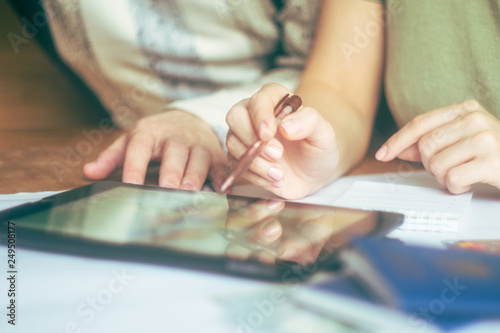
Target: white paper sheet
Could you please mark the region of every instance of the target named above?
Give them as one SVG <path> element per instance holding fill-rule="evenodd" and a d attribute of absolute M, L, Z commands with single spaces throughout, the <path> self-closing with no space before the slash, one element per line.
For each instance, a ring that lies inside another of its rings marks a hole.
<path fill-rule="evenodd" d="M 4 195 L 0 195 L 0 211 L 2 210 L 29 202 L 37 201 L 45 197 L 59 193 L 64 191 L 47 191 L 43 192 L 37 192 L 33 193 L 25 192 L 13 194 Z"/>
<path fill-rule="evenodd" d="M 334 202 L 334 206 L 371 210 L 375 210 L 401 213 L 405 215 L 405 221 L 400 230 L 432 232 L 457 232 L 459 229 L 459 224 L 470 201 L 472 196 L 472 192 L 465 193 L 460 195 L 454 195 L 439 189 L 430 188 L 389 183 L 384 183 L 365 181 L 356 181 L 341 197 Z"/>

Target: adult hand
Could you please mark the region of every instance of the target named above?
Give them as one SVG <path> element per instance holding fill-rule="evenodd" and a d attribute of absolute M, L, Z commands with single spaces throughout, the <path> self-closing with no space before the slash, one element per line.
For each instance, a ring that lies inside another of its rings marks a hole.
<path fill-rule="evenodd" d="M 148 165 L 151 160 L 161 161 L 159 180 L 159 185 L 163 187 L 176 188 L 191 190 L 200 190 L 209 173 L 214 186 L 218 188 L 225 174 L 227 164 L 222 147 L 216 135 L 204 121 L 186 112 L 173 110 L 141 119 L 125 134 L 120 137 L 110 146 L 102 152 L 96 160 L 84 166 L 84 175 L 91 179 L 102 179 L 106 177 L 117 168 L 123 166 L 122 182 L 143 185 Z"/>
<path fill-rule="evenodd" d="M 416 117 L 397 132 L 379 149 L 375 156 L 379 161 L 389 161 L 397 157 L 404 160 L 413 161 L 421 161 L 427 171 L 436 177 L 439 183 L 446 187 L 452 193 L 458 194 L 468 191 L 474 183 L 486 183 L 500 188 L 500 121 L 487 111 L 477 102 L 473 100 L 463 102 L 434 110 Z"/>
<path fill-rule="evenodd" d="M 229 128 L 226 142 L 229 164 L 233 167 L 249 146 L 259 139 L 270 140 L 262 154 L 257 157 L 242 177 L 253 183 L 266 189 L 281 197 L 289 199 L 298 199 L 316 191 L 333 180 L 333 176 L 339 160 L 339 154 L 334 130 L 330 123 L 322 117 L 318 111 L 309 107 L 302 107 L 297 111 L 285 117 L 277 129 L 273 109 L 285 94 L 292 94 L 289 90 L 278 84 L 267 84 L 258 92 L 249 99 L 244 100 L 232 107 L 226 118 Z"/>

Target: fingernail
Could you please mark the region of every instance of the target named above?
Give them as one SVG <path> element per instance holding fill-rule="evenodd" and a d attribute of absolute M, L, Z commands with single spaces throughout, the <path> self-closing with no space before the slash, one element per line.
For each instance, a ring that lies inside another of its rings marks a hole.
<path fill-rule="evenodd" d="M 284 171 L 280 169 L 275 167 L 271 167 L 268 171 L 267 175 L 274 180 L 279 181 L 284 177 Z"/>
<path fill-rule="evenodd" d="M 281 123 L 281 125 L 284 129 L 288 135 L 293 135 L 297 133 L 301 130 L 302 125 L 301 124 L 297 119 L 293 118 L 289 119 L 288 119 Z"/>
<path fill-rule="evenodd" d="M 299 255 L 299 251 L 296 248 L 292 247 L 288 247 L 284 249 L 281 254 L 278 254 L 278 255 L 281 259 L 290 260 L 294 259 L 295 258 Z"/>
<path fill-rule="evenodd" d="M 269 222 L 264 225 L 262 230 L 263 230 L 264 235 L 269 236 L 274 236 L 281 232 L 281 225 L 276 221 L 274 220 Z"/>
<path fill-rule="evenodd" d="M 285 202 L 280 200 L 273 200 L 271 199 L 267 201 L 267 203 L 269 210 L 274 211 L 280 210 L 285 204 Z"/>
<path fill-rule="evenodd" d="M 273 159 L 278 159 L 280 158 L 282 154 L 281 150 L 276 147 L 272 146 L 267 146 L 264 151 L 266 155 Z"/>
<path fill-rule="evenodd" d="M 381 161 L 383 160 L 387 153 L 387 145 L 384 144 L 380 149 L 376 152 L 375 157 L 377 160 Z"/>
<path fill-rule="evenodd" d="M 269 140 L 273 137 L 273 133 L 271 131 L 263 121 L 259 126 L 259 137 L 263 140 Z"/>
<path fill-rule="evenodd" d="M 122 182 L 130 184 L 141 185 L 141 184 L 138 180 L 134 179 L 129 179 L 131 180 L 125 180 Z"/>
<path fill-rule="evenodd" d="M 195 185 L 189 182 L 186 182 L 182 184 L 181 189 L 195 191 L 193 190 L 197 190 L 196 189 Z"/>
<path fill-rule="evenodd" d="M 164 181 L 159 184 L 161 186 L 159 187 L 172 188 L 176 188 L 176 186 L 174 184 L 167 181 Z"/>
<path fill-rule="evenodd" d="M 275 182 L 271 184 L 273 187 L 279 188 L 283 186 L 284 184 L 284 182 L 282 181 L 277 181 L 279 182 Z"/>
<path fill-rule="evenodd" d="M 97 165 L 96 161 L 91 161 L 93 162 L 86 163 L 84 166 L 84 167 L 89 168 L 95 168 L 96 164 Z"/>

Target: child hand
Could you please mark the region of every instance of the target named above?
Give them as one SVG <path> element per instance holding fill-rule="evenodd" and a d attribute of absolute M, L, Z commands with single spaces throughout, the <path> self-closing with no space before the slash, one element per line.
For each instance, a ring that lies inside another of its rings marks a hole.
<path fill-rule="evenodd" d="M 96 161 L 84 165 L 84 174 L 90 179 L 103 179 L 118 167 L 123 167 L 122 181 L 126 183 L 143 184 L 149 162 L 153 160 L 161 161 L 159 180 L 159 185 L 163 187 L 178 188 L 190 190 L 200 190 L 209 172 L 215 187 L 219 186 L 225 174 L 227 164 L 222 147 L 216 135 L 204 121 L 186 112 L 173 110 L 140 119 L 126 134 L 119 138 L 99 155 Z"/>

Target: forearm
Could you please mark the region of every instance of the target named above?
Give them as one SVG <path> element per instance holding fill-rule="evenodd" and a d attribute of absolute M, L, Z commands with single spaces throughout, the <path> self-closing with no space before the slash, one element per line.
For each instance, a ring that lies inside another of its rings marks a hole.
<path fill-rule="evenodd" d="M 307 65 L 301 79 L 297 92 L 304 99 L 304 105 L 313 107 L 331 124 L 334 129 L 339 152 L 339 161 L 330 181 L 342 175 L 353 167 L 365 156 L 369 143 L 381 88 L 384 49 L 383 14 L 383 6 L 379 3 L 367 1 L 343 0 L 332 1 L 324 0 L 322 16 L 318 25 L 317 37 Z M 364 46 L 356 49 L 359 36 L 368 26 L 380 28 L 378 33 L 372 34 Z M 353 53 L 345 53 L 347 47 L 357 50 Z"/>

